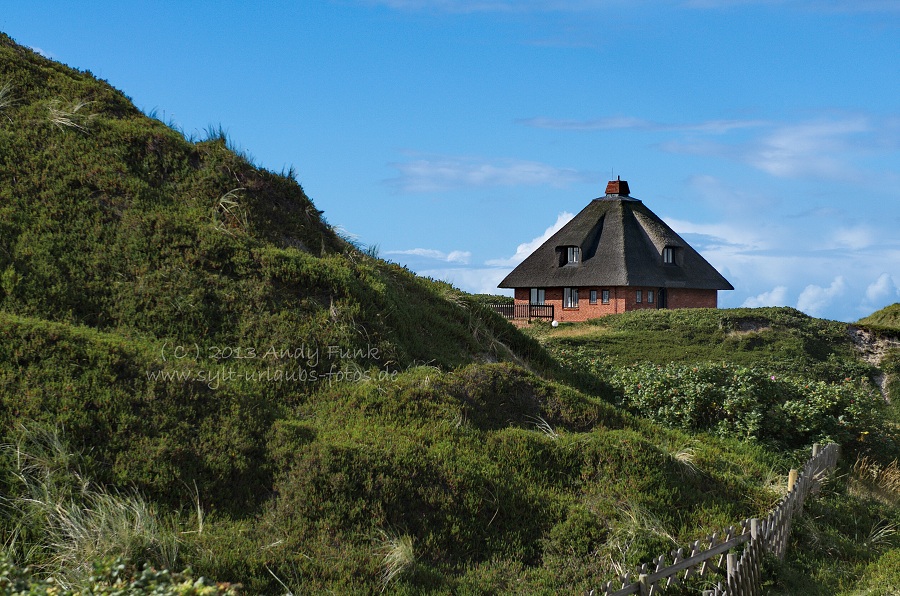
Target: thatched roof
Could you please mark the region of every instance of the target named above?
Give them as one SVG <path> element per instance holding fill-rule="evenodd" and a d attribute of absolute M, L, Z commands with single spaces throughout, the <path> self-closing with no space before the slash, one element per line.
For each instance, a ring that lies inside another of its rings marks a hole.
<path fill-rule="evenodd" d="M 733 286 L 695 250 L 640 201 L 629 196 L 627 183 L 621 181 L 623 194 L 610 194 L 593 200 L 577 215 L 522 262 L 498 286 L 502 288 L 535 287 L 624 286 L 734 290 Z M 567 250 L 570 246 L 581 247 L 581 263 L 566 264 Z M 666 246 L 673 248 L 675 264 L 663 264 L 663 250 Z M 610 183 L 608 190 L 618 191 L 618 187 Z"/>

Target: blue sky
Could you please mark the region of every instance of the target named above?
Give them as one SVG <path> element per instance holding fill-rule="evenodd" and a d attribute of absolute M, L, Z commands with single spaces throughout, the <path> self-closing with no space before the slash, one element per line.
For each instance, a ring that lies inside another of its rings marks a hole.
<path fill-rule="evenodd" d="M 499 292 L 495 285 L 534 247 L 604 190 L 607 180 L 616 176 L 720 270 L 737 290 L 718 294 L 720 307 L 789 305 L 815 316 L 853 321 L 900 298 L 900 0 L 350 0 L 283 2 L 3 2 L 0 30 L 51 58 L 93 73 L 125 92 L 141 108 L 197 137 L 220 124 L 256 164 L 278 172 L 294 165 L 299 182 L 332 224 L 364 245 L 377 245 L 381 256 L 472 292 Z"/>

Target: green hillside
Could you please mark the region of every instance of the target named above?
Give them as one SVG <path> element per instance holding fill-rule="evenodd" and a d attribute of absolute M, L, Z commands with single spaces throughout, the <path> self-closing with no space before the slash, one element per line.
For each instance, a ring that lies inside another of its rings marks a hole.
<path fill-rule="evenodd" d="M 862 432 L 876 434 L 890 456 L 894 456 L 893 429 L 883 423 L 884 399 L 872 385 L 879 370 L 860 360 L 845 323 L 814 319 L 790 308 L 722 309 L 639 311 L 556 329 L 544 324 L 530 332 L 571 370 L 581 370 L 610 381 L 618 390 L 617 404 L 639 415 L 691 431 L 749 438 L 767 443 L 779 450 L 798 448 L 816 441 L 832 440 L 856 449 Z"/>
<path fill-rule="evenodd" d="M 290 172 L 270 173 L 233 149 L 219 127 L 195 140 L 135 108 L 127 97 L 103 81 L 41 57 L 0 34 L 0 582 L 5 593 L 53 593 L 50 587 L 104 593 L 134 581 L 133 594 L 164 585 L 167 593 L 475 593 L 552 593 L 589 591 L 634 564 L 770 509 L 785 489 L 788 471 L 805 460 L 812 442 L 840 441 L 849 480 L 828 484 L 819 504 L 804 556 L 769 571 L 773 591 L 815 585 L 828 595 L 880 580 L 877 561 L 895 556 L 900 515 L 884 481 L 898 452 L 896 418 L 874 382 L 886 370 L 861 361 L 843 324 L 813 319 L 791 309 L 664 311 L 618 316 L 591 323 L 518 330 L 484 307 L 484 299 L 411 273 L 336 235 Z M 184 587 L 201 577 L 235 585 Z"/>
<path fill-rule="evenodd" d="M 900 333 L 900 303 L 895 303 L 879 310 L 864 318 L 859 320 L 857 324 L 868 328 L 879 329 Z"/>

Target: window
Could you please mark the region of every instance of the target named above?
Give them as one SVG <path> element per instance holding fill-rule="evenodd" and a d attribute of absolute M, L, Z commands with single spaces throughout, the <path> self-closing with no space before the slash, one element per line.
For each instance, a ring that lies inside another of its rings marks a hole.
<path fill-rule="evenodd" d="M 654 291 L 652 290 L 648 290 L 647 293 L 647 302 L 652 304 L 654 301 Z"/>
<path fill-rule="evenodd" d="M 568 253 L 567 262 L 571 264 L 572 263 L 579 263 L 581 260 L 581 248 L 576 246 L 569 246 L 568 249 Z"/>
<path fill-rule="evenodd" d="M 595 290 L 590 290 L 590 304 L 596 304 L 597 302 L 597 291 Z"/>
<path fill-rule="evenodd" d="M 636 303 L 642 303 L 642 290 L 636 290 L 636 297 L 635 299 Z"/>
<path fill-rule="evenodd" d="M 602 299 L 602 304 L 609 304 L 610 300 L 609 295 L 609 290 L 602 290 L 602 296 L 601 301 Z"/>
<path fill-rule="evenodd" d="M 530 295 L 530 304 L 537 305 L 541 305 L 545 304 L 545 288 L 531 288 Z"/>
<path fill-rule="evenodd" d="M 663 260 L 664 264 L 674 264 L 674 248 L 670 247 L 665 247 L 663 250 Z"/>
<path fill-rule="evenodd" d="M 578 288 L 564 288 L 564 308 L 578 308 Z"/>

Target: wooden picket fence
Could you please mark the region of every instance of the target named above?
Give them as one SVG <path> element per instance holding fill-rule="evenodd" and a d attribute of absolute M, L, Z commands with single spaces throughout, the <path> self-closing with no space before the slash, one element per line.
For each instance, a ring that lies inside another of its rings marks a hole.
<path fill-rule="evenodd" d="M 758 596 L 761 590 L 760 562 L 767 552 L 783 561 L 793 518 L 802 514 L 803 505 L 808 495 L 817 493 L 823 477 L 836 466 L 839 454 L 839 445 L 830 444 L 822 448 L 817 444 L 813 447 L 811 458 L 801 471 L 791 470 L 787 493 L 765 519 L 748 519 L 741 522 L 739 530 L 733 527 L 692 543 L 688 551 L 682 548 L 671 552 L 672 564 L 666 565 L 666 555 L 661 555 L 649 563 L 643 564 L 634 572 L 620 576 L 621 588 L 616 589 L 610 580 L 601 589 L 588 591 L 589 596 L 624 596 L 635 594 L 642 596 L 662 595 L 668 587 L 682 584 L 686 579 L 716 574 L 722 579 L 703 592 L 703 596 Z"/>

